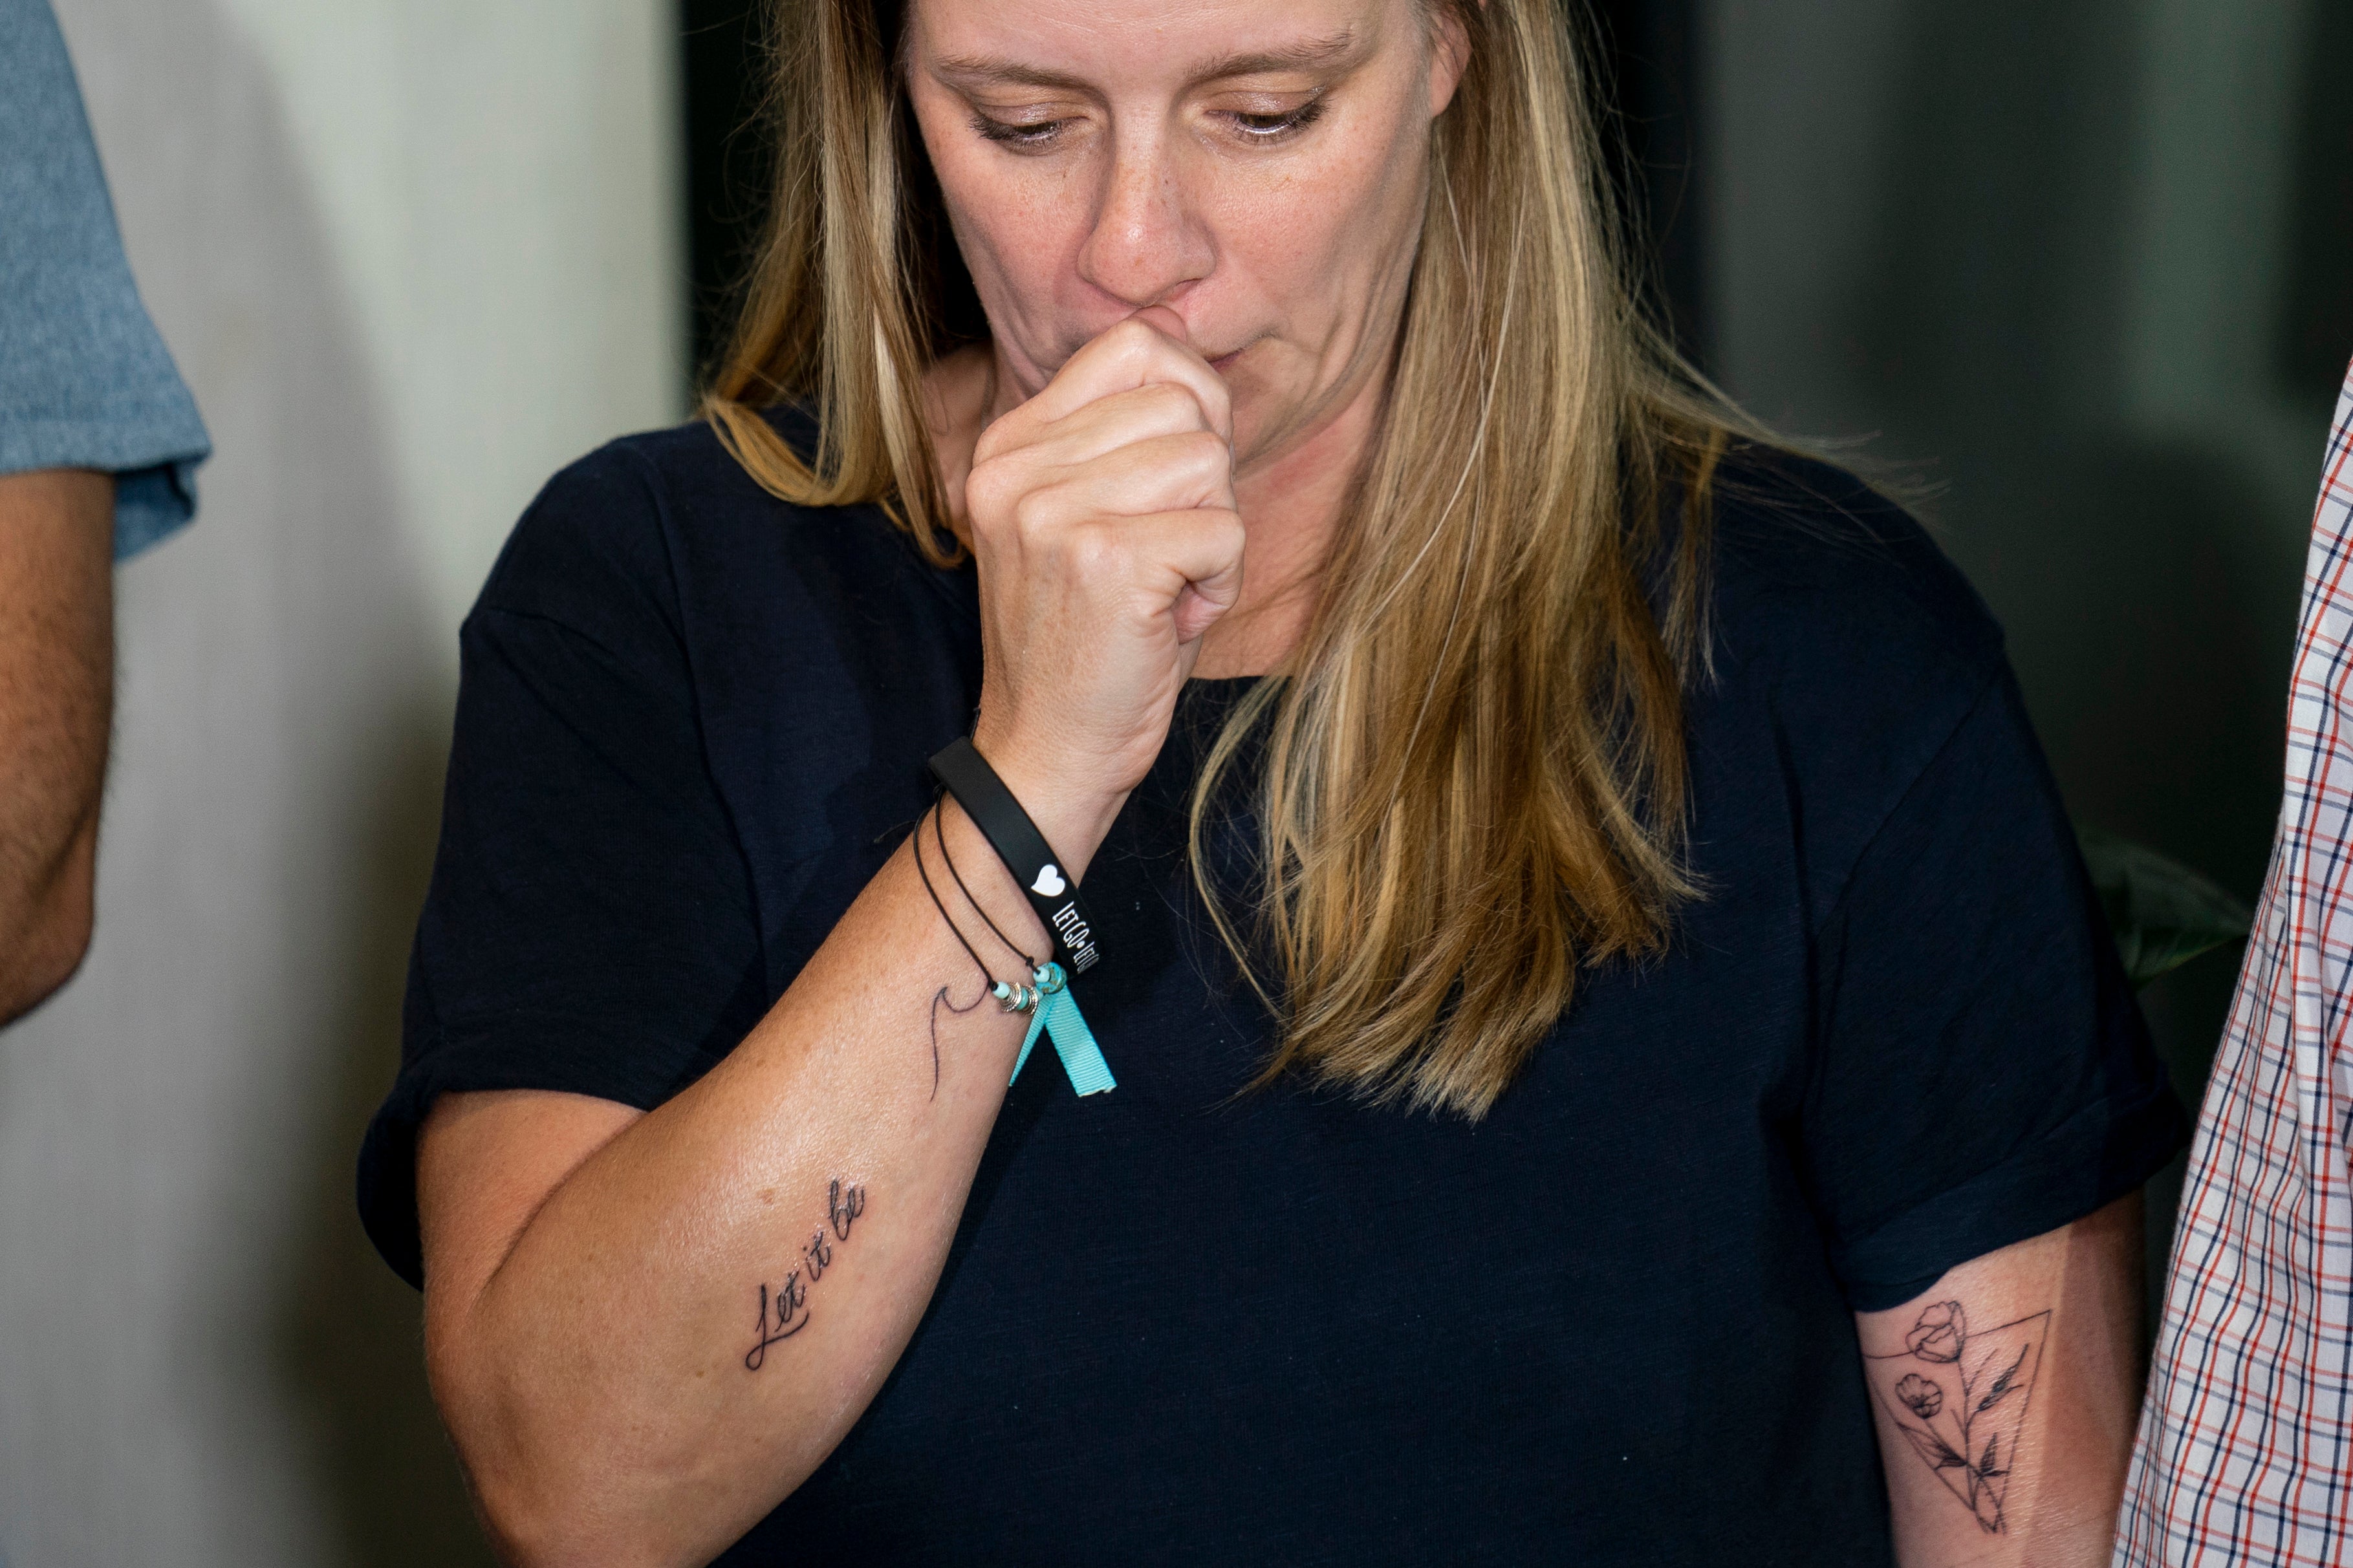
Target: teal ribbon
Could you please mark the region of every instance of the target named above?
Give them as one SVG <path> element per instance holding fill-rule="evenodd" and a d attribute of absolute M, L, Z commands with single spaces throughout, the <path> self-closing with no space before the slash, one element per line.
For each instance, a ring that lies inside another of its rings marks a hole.
<path fill-rule="evenodd" d="M 1041 1032 L 1050 1038 L 1076 1094 L 1082 1096 L 1109 1091 L 1117 1086 L 1091 1028 L 1081 1011 L 1059 964 L 1048 963 L 1037 971 L 1038 989 L 1030 1023 L 1008 1083 L 1017 1081 Z"/>

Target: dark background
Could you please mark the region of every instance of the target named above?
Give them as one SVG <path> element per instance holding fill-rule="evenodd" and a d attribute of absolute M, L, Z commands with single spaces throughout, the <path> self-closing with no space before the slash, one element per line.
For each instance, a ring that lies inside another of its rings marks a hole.
<path fill-rule="evenodd" d="M 1829 441 L 1904 486 L 2000 616 L 2053 767 L 2078 818 L 2156 846 L 2253 902 L 2260 888 L 2277 806 L 2286 681 L 2309 501 L 2334 395 L 2353 351 L 2353 102 L 2334 75 L 2353 54 L 2353 5 L 2282 0 L 2236 33 L 2129 0 L 1983 0 L 1964 8 L 1921 0 L 1601 0 L 1591 8 L 1622 148 L 1613 173 L 1637 216 L 1655 296 L 1689 357 L 1763 417 L 1799 437 Z M 741 0 L 682 0 L 696 363 L 708 363 L 759 220 L 765 153 L 753 120 L 764 87 L 755 8 Z M 2161 980 L 2143 999 L 2183 1098 L 2196 1105 L 2231 997 L 2235 946 Z M 2168 52 L 2244 50 L 2261 26 L 2288 31 L 2290 73 L 2242 75 L 2242 97 L 2168 93 Z M 2152 1300 L 2181 1174 L 2179 1162 L 2151 1190 Z"/>
<path fill-rule="evenodd" d="M 765 93 L 761 5 L 744 0 L 681 0 L 688 239 L 691 291 L 693 364 L 706 367 L 720 346 L 735 290 L 756 241 L 770 161 L 760 117 Z"/>

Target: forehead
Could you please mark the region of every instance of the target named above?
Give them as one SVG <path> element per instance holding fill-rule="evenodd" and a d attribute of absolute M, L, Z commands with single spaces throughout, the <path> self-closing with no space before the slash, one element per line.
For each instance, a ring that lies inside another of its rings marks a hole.
<path fill-rule="evenodd" d="M 1362 59 L 1409 22 L 1419 0 L 914 0 L 910 8 L 911 38 L 918 61 L 954 76 L 1062 79 L 1096 86 L 1143 79 L 1195 79 L 1250 70 L 1315 69 Z"/>

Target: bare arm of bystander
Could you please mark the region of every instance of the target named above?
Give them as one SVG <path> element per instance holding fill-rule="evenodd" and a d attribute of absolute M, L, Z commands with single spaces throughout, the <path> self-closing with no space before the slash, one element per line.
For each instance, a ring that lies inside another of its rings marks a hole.
<path fill-rule="evenodd" d="M 110 475 L 79 469 L 41 469 L 0 476 L 0 1025 L 31 1011 L 71 977 L 88 947 L 93 919 L 96 841 L 111 722 L 112 663 L 111 551 L 114 488 Z"/>

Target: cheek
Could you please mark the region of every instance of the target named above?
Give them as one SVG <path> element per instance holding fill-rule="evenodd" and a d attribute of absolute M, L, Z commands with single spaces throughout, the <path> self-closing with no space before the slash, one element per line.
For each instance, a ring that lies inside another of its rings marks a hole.
<path fill-rule="evenodd" d="M 1083 238 L 1084 205 L 1071 182 L 1042 165 L 1029 165 L 1000 156 L 971 137 L 952 132 L 939 137 L 925 135 L 934 170 L 958 247 L 986 310 L 997 328 L 1027 338 L 1044 331 L 1050 305 L 1059 296 Z"/>
<path fill-rule="evenodd" d="M 1419 234 L 1424 157 L 1419 143 L 1401 138 L 1393 142 L 1336 143 L 1328 156 L 1298 163 L 1265 180 L 1242 183 L 1229 192 L 1218 221 L 1222 260 L 1234 271 L 1250 279 L 1295 328 L 1335 333 L 1359 323 L 1371 298 L 1409 254 Z"/>

